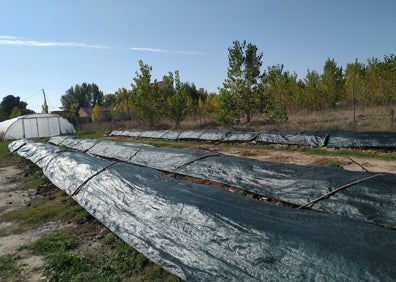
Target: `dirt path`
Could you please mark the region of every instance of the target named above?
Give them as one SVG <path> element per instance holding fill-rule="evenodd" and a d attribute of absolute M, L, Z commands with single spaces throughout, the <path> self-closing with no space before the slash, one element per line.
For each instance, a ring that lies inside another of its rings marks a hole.
<path fill-rule="evenodd" d="M 44 262 L 41 257 L 31 255 L 25 251 L 17 251 L 23 246 L 31 243 L 39 239 L 48 230 L 53 228 L 48 228 L 33 230 L 29 230 L 20 234 L 12 234 L 0 237 L 0 256 L 12 255 L 18 252 L 18 265 L 21 270 L 20 277 L 29 281 L 44 281 L 45 277 L 41 276 L 41 271 L 37 271 L 38 268 L 42 267 Z M 25 190 L 21 189 L 19 180 L 24 176 L 25 172 L 23 168 L 13 165 L 0 168 L 0 217 L 7 212 L 17 209 L 26 205 L 34 195 L 36 191 L 35 189 Z M 18 227 L 13 222 L 0 222 L 0 233 L 7 233 L 9 231 Z"/>
<path fill-rule="evenodd" d="M 34 190 L 30 190 L 24 191 L 19 189 L 19 185 L 18 180 L 24 176 L 24 170 L 17 166 L 7 166 L 0 168 L 0 216 L 11 210 L 16 209 L 25 205 L 26 205 L 30 198 L 35 192 Z"/>

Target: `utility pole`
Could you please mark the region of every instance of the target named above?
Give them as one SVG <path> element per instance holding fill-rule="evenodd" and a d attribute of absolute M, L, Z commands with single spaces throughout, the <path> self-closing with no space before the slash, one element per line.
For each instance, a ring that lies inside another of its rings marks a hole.
<path fill-rule="evenodd" d="M 355 132 L 356 130 L 356 109 L 355 102 L 354 87 L 354 80 L 352 83 L 352 95 L 353 111 L 353 126 Z"/>
<path fill-rule="evenodd" d="M 43 88 L 42 90 L 44 98 L 44 103 L 42 107 L 42 113 L 48 113 L 48 106 L 46 100 L 46 98 L 45 93 Z"/>

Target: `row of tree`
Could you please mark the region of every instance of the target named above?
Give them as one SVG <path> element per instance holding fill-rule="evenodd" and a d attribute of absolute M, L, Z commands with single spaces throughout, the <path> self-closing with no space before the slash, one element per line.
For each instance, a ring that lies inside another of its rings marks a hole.
<path fill-rule="evenodd" d="M 366 105 L 384 105 L 391 108 L 396 94 L 396 59 L 395 55 L 385 56 L 383 61 L 373 58 L 368 60 L 367 65 L 356 61 L 347 65 L 345 71 L 333 59 L 329 59 L 325 62 L 322 74 L 309 70 L 303 79 L 298 79 L 296 73 L 291 73 L 284 69 L 283 65 L 273 65 L 262 71 L 262 54 L 255 45 L 245 42 L 234 41 L 232 46 L 228 50 L 229 65 L 226 78 L 218 94 L 199 91 L 193 83 L 182 82 L 178 71 L 170 72 L 160 81 L 152 80 L 151 75 L 152 67 L 139 60 L 139 70 L 134 77 L 131 90 L 121 88 L 113 94 L 103 95 L 96 84 L 84 84 L 69 88 L 60 100 L 69 120 L 77 120 L 80 107 L 92 107 L 92 114 L 94 118 L 100 115 L 102 106 L 110 109 L 113 119 L 119 119 L 121 114 L 131 117 L 136 117 L 146 122 L 149 127 L 153 127 L 162 117 L 173 121 L 177 129 L 181 121 L 189 115 L 202 116 L 210 116 L 223 125 L 230 127 L 244 119 L 248 122 L 256 115 L 264 115 L 269 123 L 281 123 L 287 120 L 287 112 L 293 110 L 321 110 L 347 104 L 351 102 Z"/>
<path fill-rule="evenodd" d="M 332 59 L 328 59 L 325 63 L 322 74 L 308 70 L 305 79 L 298 79 L 296 74 L 283 70 L 283 65 L 276 65 L 268 67 L 265 71 L 260 72 L 262 61 L 262 53 L 259 53 L 257 47 L 249 43 L 235 41 L 229 49 L 229 66 L 226 79 L 220 91 L 219 98 L 220 102 L 217 112 L 217 120 L 230 126 L 240 121 L 241 117 L 245 116 L 248 123 L 251 119 L 252 115 L 264 113 L 270 123 L 281 123 L 287 120 L 287 112 L 291 110 L 322 110 L 352 103 L 368 106 L 381 105 L 388 107 L 390 112 L 393 112 L 393 101 L 396 97 L 396 59 L 395 55 L 385 56 L 383 61 L 373 58 L 368 60 L 367 65 L 357 61 L 347 64 L 345 71 Z"/>

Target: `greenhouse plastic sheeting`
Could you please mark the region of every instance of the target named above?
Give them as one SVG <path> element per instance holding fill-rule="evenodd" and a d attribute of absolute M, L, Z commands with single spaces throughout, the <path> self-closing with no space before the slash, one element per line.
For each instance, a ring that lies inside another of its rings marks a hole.
<path fill-rule="evenodd" d="M 124 163 L 117 163 L 101 160 L 82 153 L 70 152 L 55 152 L 49 144 L 31 150 L 41 151 L 41 155 L 50 155 L 47 163 L 41 163 L 44 172 L 53 183 L 71 195 L 84 208 L 126 242 L 169 271 L 188 281 L 374 281 L 392 281 L 396 275 L 395 260 L 396 246 L 396 232 L 340 216 L 279 207 L 252 200 L 217 187 L 194 184 L 172 179 L 157 171 Z"/>
<path fill-rule="evenodd" d="M 112 159 L 116 159 L 161 170 L 214 181 L 236 187 L 268 197 L 275 200 L 279 200 L 296 205 L 303 205 L 327 193 L 347 184 L 376 175 L 372 173 L 348 171 L 336 168 L 316 166 L 307 166 L 266 162 L 253 159 L 237 157 L 197 150 L 147 146 L 138 144 L 102 140 L 86 152 L 91 154 Z M 362 219 L 373 223 L 396 228 L 396 175 L 383 173 L 369 180 L 365 180 L 320 201 L 314 204 L 312 208 L 321 211 L 346 215 L 350 217 Z M 83 143 L 85 139 L 80 139 L 74 143 Z M 49 139 L 51 143 L 59 137 Z"/>
<path fill-rule="evenodd" d="M 258 134 L 256 141 L 273 144 L 292 145 L 299 145 L 317 147 L 321 147 L 326 145 L 326 141 L 328 137 L 327 133 L 322 131 L 263 131 Z"/>

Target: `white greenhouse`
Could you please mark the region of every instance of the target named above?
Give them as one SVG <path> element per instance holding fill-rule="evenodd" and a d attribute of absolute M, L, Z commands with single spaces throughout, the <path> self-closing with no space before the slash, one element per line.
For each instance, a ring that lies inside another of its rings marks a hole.
<path fill-rule="evenodd" d="M 29 114 L 31 115 L 26 115 L 7 120 L 0 123 L 0 139 L 5 140 L 14 140 L 24 138 L 31 138 L 48 137 L 66 134 L 74 134 L 75 130 L 72 124 L 66 119 L 56 114 Z"/>

